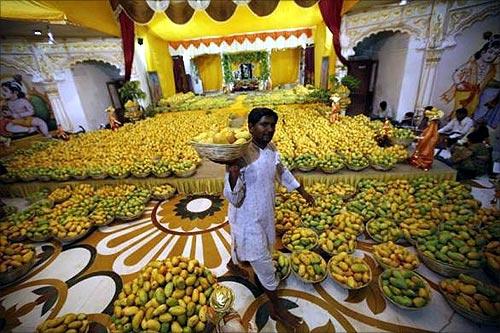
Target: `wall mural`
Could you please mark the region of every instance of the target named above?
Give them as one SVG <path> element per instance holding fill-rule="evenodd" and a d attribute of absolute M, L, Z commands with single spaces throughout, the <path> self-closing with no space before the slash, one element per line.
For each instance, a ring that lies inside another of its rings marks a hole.
<path fill-rule="evenodd" d="M 440 96 L 447 104 L 454 100 L 454 110 L 463 107 L 467 109 L 469 114 L 476 120 L 485 120 L 488 124 L 492 125 L 498 122 L 500 116 L 498 102 L 500 90 L 500 72 L 499 68 L 500 62 L 499 52 L 500 48 L 500 34 L 494 34 L 490 32 L 485 32 L 482 37 L 487 41 L 480 49 L 471 56 L 467 62 L 458 67 L 452 75 L 453 83 L 451 87 Z"/>

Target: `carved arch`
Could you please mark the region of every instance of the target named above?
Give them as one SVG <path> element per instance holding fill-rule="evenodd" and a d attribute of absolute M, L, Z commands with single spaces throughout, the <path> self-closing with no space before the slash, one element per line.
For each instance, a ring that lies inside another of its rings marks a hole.
<path fill-rule="evenodd" d="M 104 63 L 112 66 L 121 71 L 123 70 L 123 65 L 120 63 L 119 65 L 112 57 L 108 57 L 96 55 L 90 55 L 81 57 L 74 58 L 74 57 L 70 58 L 67 64 L 69 68 L 73 67 L 79 63 L 83 63 L 87 61 L 96 61 Z"/>

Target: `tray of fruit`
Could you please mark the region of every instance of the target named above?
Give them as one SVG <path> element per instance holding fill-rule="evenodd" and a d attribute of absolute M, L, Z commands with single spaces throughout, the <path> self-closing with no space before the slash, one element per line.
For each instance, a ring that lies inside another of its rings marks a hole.
<path fill-rule="evenodd" d="M 31 270 L 35 263 L 36 257 L 34 249 L 22 243 L 9 243 L 3 236 L 0 240 L 0 255 L 2 263 L 0 266 L 0 288 L 12 283 L 20 279 Z"/>
<path fill-rule="evenodd" d="M 205 267 L 195 259 L 175 256 L 162 260 L 152 261 L 145 266 L 132 281 L 125 283 L 122 290 L 113 304 L 114 306 L 111 326 L 108 329 L 113 332 L 133 331 L 162 332 L 203 332 L 208 321 L 209 300 L 217 285 L 216 277 Z M 185 297 L 190 297 L 190 302 L 184 302 Z M 186 296 L 186 291 L 190 292 L 192 296 Z M 212 307 L 217 306 L 214 302 L 210 302 Z M 132 298 L 138 302 L 129 303 Z M 231 305 L 232 297 L 227 302 Z M 147 314 L 149 320 L 145 319 Z M 145 310 L 149 308 L 153 310 Z"/>
<path fill-rule="evenodd" d="M 328 273 L 333 280 L 344 288 L 351 290 L 357 290 L 365 287 L 372 281 L 372 272 L 368 264 L 362 258 L 356 257 L 345 252 L 341 252 L 330 259 L 328 263 Z"/>
<path fill-rule="evenodd" d="M 341 157 L 337 155 L 326 155 L 318 161 L 318 166 L 322 172 L 330 174 L 336 173 L 344 168 L 344 163 Z"/>
<path fill-rule="evenodd" d="M 457 276 L 462 273 L 466 274 L 474 272 L 481 268 L 484 262 L 484 255 L 479 248 L 467 245 L 465 241 L 459 239 L 454 235 L 447 231 L 441 231 L 429 237 L 419 239 L 416 248 L 419 256 L 424 264 L 430 269 L 441 275 L 449 277 Z"/>
<path fill-rule="evenodd" d="M 347 168 L 353 171 L 360 171 L 368 167 L 370 164 L 368 159 L 360 153 L 350 153 L 344 157 L 345 164 Z"/>
<path fill-rule="evenodd" d="M 272 256 L 273 264 L 276 270 L 277 275 L 280 280 L 284 280 L 290 275 L 291 271 L 290 259 L 285 255 L 281 252 L 275 250 Z"/>
<path fill-rule="evenodd" d="M 36 329 L 36 333 L 63 332 L 86 333 L 89 331 L 90 326 L 90 322 L 86 314 L 80 313 L 81 314 L 68 313 L 63 316 L 51 319 L 45 320 L 42 324 L 38 325 Z"/>
<path fill-rule="evenodd" d="M 389 269 L 398 268 L 408 270 L 414 270 L 418 268 L 420 264 L 417 256 L 411 252 L 406 248 L 402 246 L 389 241 L 390 242 L 374 245 L 373 248 L 373 254 L 375 259 L 380 266 L 385 269 Z"/>
<path fill-rule="evenodd" d="M 402 231 L 401 230 L 396 223 L 389 219 L 380 217 L 371 220 L 367 222 L 366 226 L 366 230 L 369 236 L 375 241 L 379 243 L 390 241 L 396 242 L 403 237 Z"/>
<path fill-rule="evenodd" d="M 364 229 L 363 217 L 359 214 L 347 211 L 342 211 L 342 212 L 334 216 L 333 220 L 333 224 L 336 229 L 358 236 L 363 233 Z"/>
<path fill-rule="evenodd" d="M 89 217 L 93 224 L 94 225 L 98 227 L 102 226 L 106 226 L 110 224 L 114 221 L 114 217 L 113 215 L 108 213 L 105 209 L 95 209 L 89 216 Z"/>
<path fill-rule="evenodd" d="M 130 208 L 130 209 L 123 212 L 115 217 L 123 221 L 131 221 L 140 218 L 143 214 L 145 210 L 145 206 L 143 203 L 142 206 L 138 206 Z"/>
<path fill-rule="evenodd" d="M 192 165 L 192 166 L 186 169 L 182 170 L 174 170 L 174 173 L 176 177 L 182 178 L 186 178 L 190 177 L 196 173 L 196 165 Z"/>
<path fill-rule="evenodd" d="M 165 178 L 169 177 L 172 173 L 172 172 L 169 167 L 168 161 L 158 160 L 152 167 L 151 171 L 154 176 L 158 178 Z"/>
<path fill-rule="evenodd" d="M 169 199 L 175 195 L 176 191 L 176 189 L 172 186 L 168 184 L 163 184 L 154 187 L 151 189 L 152 195 L 151 193 L 151 198 L 155 200 L 165 200 Z"/>
<path fill-rule="evenodd" d="M 317 245 L 318 241 L 318 235 L 313 230 L 308 228 L 298 227 L 285 232 L 282 237 L 282 243 L 284 247 L 291 251 L 297 251 L 314 249 Z"/>
<path fill-rule="evenodd" d="M 492 241 L 487 244 L 484 250 L 486 260 L 486 264 L 485 269 L 488 274 L 499 283 L 500 277 L 500 241 Z"/>
<path fill-rule="evenodd" d="M 31 226 L 27 231 L 26 233 L 26 237 L 30 240 L 34 242 L 43 242 L 47 241 L 52 238 L 52 234 L 50 228 L 49 222 L 45 219 L 37 219 L 39 220 L 34 220 Z"/>
<path fill-rule="evenodd" d="M 479 324 L 496 325 L 500 325 L 500 309 L 498 305 L 500 298 L 500 288 L 485 283 L 465 274 L 460 274 L 458 278 L 447 279 L 443 279 L 439 284 L 440 291 L 453 309 L 463 316 Z"/>
<path fill-rule="evenodd" d="M 55 237 L 55 239 L 59 241 L 62 245 L 66 245 L 74 243 L 84 238 L 89 235 L 92 231 L 92 226 L 88 227 L 90 228 L 84 229 L 77 233 L 75 232 L 69 232 L 67 233 L 67 237 Z M 76 235 L 73 234 L 76 233 Z"/>
<path fill-rule="evenodd" d="M 408 310 L 417 310 L 426 306 L 430 303 L 432 294 L 429 285 L 425 280 L 425 279 L 415 272 L 401 269 L 388 269 L 379 275 L 378 285 L 384 297 L 390 302 L 400 308 Z"/>
<path fill-rule="evenodd" d="M 243 128 L 235 129 L 227 127 L 217 131 L 208 131 L 198 135 L 192 139 L 191 144 L 200 157 L 208 159 L 215 162 L 226 162 L 235 160 L 242 156 L 246 151 L 251 141 L 251 134 Z"/>
<path fill-rule="evenodd" d="M 406 241 L 415 246 L 418 238 L 423 238 L 433 235 L 437 230 L 437 226 L 436 222 L 429 220 L 425 220 L 411 217 L 406 219 L 402 222 L 399 225 L 403 233 L 403 235 Z"/>
<path fill-rule="evenodd" d="M 70 186 L 64 186 L 66 187 L 57 188 L 49 194 L 48 199 L 52 200 L 55 203 L 60 203 L 66 201 L 72 195 L 72 191 Z"/>
<path fill-rule="evenodd" d="M 296 212 L 292 210 L 286 209 L 280 209 L 280 207 L 276 207 L 276 216 L 275 227 L 277 235 L 282 235 L 289 230 L 298 227 L 302 221 L 300 215 Z"/>
<path fill-rule="evenodd" d="M 323 232 L 319 235 L 318 244 L 321 250 L 330 256 L 335 255 L 341 252 L 353 253 L 355 250 L 357 242 L 356 241 L 356 235 L 335 229 L 327 230 Z"/>
<path fill-rule="evenodd" d="M 114 179 L 123 179 L 129 177 L 130 173 L 129 171 L 116 168 L 117 169 L 111 170 L 109 172 L 109 176 Z"/>
<path fill-rule="evenodd" d="M 4 175 L 0 175 L 0 181 L 4 183 L 12 183 L 16 182 L 16 176 L 15 176 L 11 174 L 2 174 Z"/>
<path fill-rule="evenodd" d="M 307 250 L 302 250 L 304 251 L 293 252 L 291 256 L 291 268 L 294 274 L 301 280 L 306 283 L 318 283 L 322 281 L 326 278 L 327 274 L 327 264 L 325 260 L 318 254 L 314 252 Z"/>
<path fill-rule="evenodd" d="M 303 172 L 309 172 L 313 170 L 317 167 L 318 162 L 317 157 L 311 154 L 304 154 L 295 158 L 295 164 L 298 169 Z"/>
<path fill-rule="evenodd" d="M 108 175 L 105 171 L 99 170 L 91 170 L 89 173 L 90 178 L 97 180 L 101 180 L 107 178 L 108 176 Z"/>
<path fill-rule="evenodd" d="M 78 180 L 83 180 L 88 178 L 89 176 L 88 172 L 86 170 L 74 169 L 71 176 L 75 179 Z"/>

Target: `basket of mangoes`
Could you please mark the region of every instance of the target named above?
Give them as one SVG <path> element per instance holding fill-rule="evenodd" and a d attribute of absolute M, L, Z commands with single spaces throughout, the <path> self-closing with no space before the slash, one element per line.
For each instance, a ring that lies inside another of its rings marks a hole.
<path fill-rule="evenodd" d="M 327 274 L 327 264 L 325 260 L 318 254 L 314 252 L 307 250 L 302 250 L 304 251 L 293 252 L 291 256 L 291 268 L 294 274 L 301 280 L 306 283 L 317 283 L 322 281 L 326 278 Z"/>
<path fill-rule="evenodd" d="M 420 264 L 418 257 L 406 248 L 391 241 L 385 243 L 379 244 L 373 246 L 373 251 L 374 257 L 377 262 L 382 268 L 386 269 L 399 268 L 409 270 L 413 270 L 417 269 Z"/>
<path fill-rule="evenodd" d="M 282 243 L 284 247 L 291 251 L 297 251 L 314 249 L 318 243 L 318 235 L 311 229 L 302 227 L 298 227 L 290 230 L 283 234 L 282 239 Z"/>
<path fill-rule="evenodd" d="M 63 316 L 51 319 L 45 320 L 42 324 L 38 325 L 36 329 L 36 333 L 51 333 L 55 332 L 80 333 L 88 333 L 90 325 L 89 327 L 90 322 L 86 314 L 82 313 L 79 314 L 69 313 Z"/>
<path fill-rule="evenodd" d="M 458 278 L 445 279 L 439 282 L 439 286 L 442 293 L 452 308 L 465 317 L 479 324 L 483 324 L 500 325 L 500 288 L 485 283 L 465 274 L 460 274 Z"/>
<path fill-rule="evenodd" d="M 378 285 L 384 297 L 390 302 L 400 308 L 408 310 L 418 310 L 428 305 L 431 300 L 431 291 L 429 285 L 423 277 L 412 271 L 397 269 L 388 269 L 379 275 Z"/>
<path fill-rule="evenodd" d="M 291 271 L 290 259 L 283 253 L 279 251 L 274 251 L 272 255 L 272 259 L 274 267 L 275 267 L 277 276 L 280 280 L 284 280 L 285 279 L 290 275 Z"/>
<path fill-rule="evenodd" d="M 328 273 L 332 279 L 344 288 L 351 290 L 357 290 L 365 287 L 372 281 L 372 272 L 369 265 L 362 258 L 351 255 L 346 252 L 341 252 L 330 259 L 328 263 Z"/>

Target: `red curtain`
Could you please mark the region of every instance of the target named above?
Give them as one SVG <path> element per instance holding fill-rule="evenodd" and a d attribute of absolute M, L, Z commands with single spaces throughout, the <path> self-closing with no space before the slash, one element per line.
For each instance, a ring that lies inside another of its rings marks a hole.
<path fill-rule="evenodd" d="M 335 53 L 338 58 L 344 65 L 348 66 L 348 61 L 342 56 L 341 52 L 340 37 L 341 15 L 344 0 L 319 0 L 319 7 L 324 21 L 326 25 L 333 34 L 333 42 Z"/>
<path fill-rule="evenodd" d="M 129 81 L 131 76 L 132 65 L 134 54 L 135 38 L 134 23 L 128 16 L 124 11 L 120 11 L 119 18 L 121 30 L 123 51 L 124 55 L 125 69 L 125 81 Z"/>

